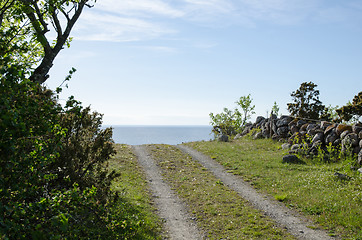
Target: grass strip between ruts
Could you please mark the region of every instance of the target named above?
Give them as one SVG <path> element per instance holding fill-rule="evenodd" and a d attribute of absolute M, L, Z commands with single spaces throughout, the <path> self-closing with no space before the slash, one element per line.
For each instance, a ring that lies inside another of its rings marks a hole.
<path fill-rule="evenodd" d="M 165 179 L 170 183 L 172 187 L 185 202 L 196 219 L 199 226 L 209 239 L 294 239 L 287 231 L 276 226 L 274 222 L 255 209 L 235 192 L 231 190 L 226 186 L 211 173 L 204 168 L 174 146 L 164 145 L 148 145 L 147 148 L 153 158 L 161 168 Z"/>

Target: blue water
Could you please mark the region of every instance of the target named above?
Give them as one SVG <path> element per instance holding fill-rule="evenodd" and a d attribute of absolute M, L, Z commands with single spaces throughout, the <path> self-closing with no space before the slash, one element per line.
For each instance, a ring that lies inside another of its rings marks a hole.
<path fill-rule="evenodd" d="M 205 140 L 207 141 L 213 138 L 213 134 L 211 134 L 212 126 L 113 126 L 113 140 L 117 143 L 132 145 L 151 144 L 169 144 L 173 145 L 180 144 L 184 142 L 200 141 Z"/>

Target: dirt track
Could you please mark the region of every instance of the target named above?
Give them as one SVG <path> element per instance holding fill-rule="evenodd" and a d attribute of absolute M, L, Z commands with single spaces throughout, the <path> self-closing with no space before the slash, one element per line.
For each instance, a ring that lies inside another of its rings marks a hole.
<path fill-rule="evenodd" d="M 307 226 L 313 226 L 313 224 L 297 213 L 287 208 L 281 203 L 272 200 L 267 197 L 262 195 L 245 182 L 240 178 L 227 172 L 222 166 L 215 161 L 191 148 L 181 145 L 176 146 L 185 153 L 189 155 L 196 161 L 200 163 L 222 181 L 226 185 L 252 204 L 256 208 L 262 211 L 266 215 L 273 219 L 280 227 L 284 228 L 298 239 L 322 240 L 335 239 L 329 236 L 325 231 L 310 228 Z M 160 216 L 165 222 L 165 228 L 170 239 L 183 239 L 187 240 L 196 239 L 204 239 L 203 235 L 197 228 L 196 224 L 187 213 L 187 208 L 171 189 L 169 185 L 163 180 L 159 168 L 147 152 L 145 146 L 134 146 L 140 165 L 143 167 L 149 181 L 150 187 Z"/>
<path fill-rule="evenodd" d="M 146 151 L 145 146 L 134 146 L 134 148 L 140 164 L 143 168 L 146 174 L 149 184 L 159 215 L 164 221 L 166 233 L 167 236 L 174 240 L 193 240 L 204 239 L 196 227 L 195 221 L 188 215 L 187 209 L 167 183 L 163 179 L 159 169 L 153 160 Z"/>

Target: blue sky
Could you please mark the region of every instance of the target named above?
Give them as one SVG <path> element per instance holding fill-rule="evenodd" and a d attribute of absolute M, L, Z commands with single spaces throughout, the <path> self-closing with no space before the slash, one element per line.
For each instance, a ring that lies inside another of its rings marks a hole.
<path fill-rule="evenodd" d="M 317 84 L 320 92 L 320 100 L 326 105 L 344 105 L 362 90 L 362 0 L 166 0 L 98 0 L 93 8 L 85 9 L 72 34 L 74 38 L 69 49 L 64 49 L 58 57 L 50 73 L 51 77 L 45 84 L 54 89 L 60 84 L 71 67 L 75 67 L 77 71 L 60 97 L 65 99 L 72 94 L 86 106 L 91 105 L 92 109 L 104 114 L 104 124 L 112 125 L 209 125 L 209 112 L 220 113 L 224 107 L 233 108 L 239 97 L 251 94 L 257 115 L 265 116 L 276 100 L 282 114 L 287 114 L 287 103 L 292 101 L 290 93 L 298 89 L 301 83 L 311 81 Z"/>

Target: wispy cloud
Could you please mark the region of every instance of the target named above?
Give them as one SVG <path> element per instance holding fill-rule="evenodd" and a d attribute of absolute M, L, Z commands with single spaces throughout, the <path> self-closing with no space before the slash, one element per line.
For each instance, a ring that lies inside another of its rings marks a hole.
<path fill-rule="evenodd" d="M 172 18 L 179 17 L 183 17 L 184 13 L 176 8 L 169 5 L 166 1 L 162 0 L 103 0 L 98 2 L 97 3 L 97 8 L 102 9 L 102 10 L 123 15 L 134 16 L 146 16 L 150 14 L 155 15 L 159 15 Z"/>
<path fill-rule="evenodd" d="M 80 22 L 77 27 L 77 33 L 78 39 L 97 41 L 137 41 L 158 38 L 174 34 L 178 32 L 178 25 L 174 24 L 173 20 L 183 21 L 193 24 L 211 27 L 217 26 L 232 25 L 257 26 L 264 23 L 280 25 L 291 25 L 300 24 L 313 21 L 320 24 L 335 22 L 351 21 L 348 16 L 352 13 L 356 16 L 362 12 L 362 6 L 357 0 L 347 0 L 342 3 L 338 2 L 333 4 L 328 0 L 180 0 L 176 1 L 162 0 L 103 0 L 97 2 L 95 8 L 85 12 L 82 16 Z"/>
<path fill-rule="evenodd" d="M 79 24 L 75 30 L 76 34 L 78 40 L 101 41 L 121 42 L 124 41 L 136 41 L 156 38 L 165 34 L 175 33 L 175 31 L 159 24 L 138 18 L 117 16 L 107 13 L 85 12 Z"/>

